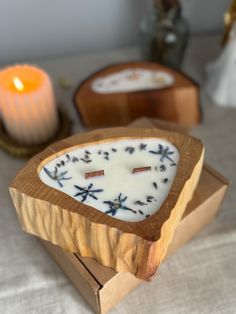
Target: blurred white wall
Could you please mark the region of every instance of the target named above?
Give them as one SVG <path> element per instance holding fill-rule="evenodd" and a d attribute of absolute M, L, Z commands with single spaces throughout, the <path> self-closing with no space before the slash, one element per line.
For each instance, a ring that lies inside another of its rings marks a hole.
<path fill-rule="evenodd" d="M 150 0 L 45 0 L 0 0 L 0 63 L 13 62 L 46 57 L 90 51 L 109 49 L 137 44 L 139 40 L 139 34 L 138 27 L 140 20 L 147 12 L 150 5 Z M 203 32 L 216 32 L 222 29 L 222 25 L 223 13 L 229 5 L 230 0 L 182 0 L 185 14 L 189 21 L 192 31 L 196 33 Z"/>

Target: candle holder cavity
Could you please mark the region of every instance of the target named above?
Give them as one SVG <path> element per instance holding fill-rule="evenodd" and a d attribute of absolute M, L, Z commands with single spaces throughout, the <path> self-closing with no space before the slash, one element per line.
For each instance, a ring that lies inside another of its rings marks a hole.
<path fill-rule="evenodd" d="M 28 145 L 20 143 L 13 139 L 7 132 L 2 122 L 0 122 L 0 147 L 8 153 L 16 157 L 23 158 L 27 158 L 31 157 L 41 151 L 51 143 L 56 141 L 61 140 L 69 135 L 71 131 L 71 122 L 68 116 L 65 111 L 59 108 L 58 111 L 58 115 L 59 121 L 57 130 L 54 135 L 47 140 L 43 142 L 38 144 Z"/>
<path fill-rule="evenodd" d="M 200 140 L 184 134 L 155 129 L 125 128 L 111 128 L 78 134 L 53 144 L 32 158 L 18 173 L 10 187 L 10 193 L 17 211 L 22 228 L 27 232 L 49 241 L 70 252 L 76 252 L 83 256 L 94 258 L 103 265 L 111 267 L 117 271 L 133 273 L 138 278 L 148 280 L 152 278 L 166 254 L 176 228 L 179 223 L 187 205 L 191 199 L 198 182 L 202 167 L 204 152 L 204 148 Z"/>

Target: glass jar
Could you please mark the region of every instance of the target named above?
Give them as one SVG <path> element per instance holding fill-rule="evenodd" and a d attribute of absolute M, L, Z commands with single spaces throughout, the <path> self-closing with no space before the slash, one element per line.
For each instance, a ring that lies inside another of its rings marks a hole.
<path fill-rule="evenodd" d="M 187 44 L 189 36 L 189 28 L 186 20 L 182 17 L 180 5 L 173 7 L 169 8 L 167 12 L 161 7 L 156 6 L 146 18 L 142 21 L 140 26 L 141 30 L 142 40 L 142 50 L 143 58 L 146 60 L 160 63 L 173 68 L 178 69 L 180 68 L 183 59 Z"/>

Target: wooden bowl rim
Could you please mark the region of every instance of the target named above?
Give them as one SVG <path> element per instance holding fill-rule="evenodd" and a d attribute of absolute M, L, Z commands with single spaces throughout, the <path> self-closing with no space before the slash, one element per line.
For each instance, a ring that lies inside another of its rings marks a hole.
<path fill-rule="evenodd" d="M 51 145 L 42 152 L 33 157 L 18 173 L 11 185 L 10 188 L 16 189 L 22 193 L 30 196 L 35 199 L 39 199 L 46 202 L 49 202 L 66 210 L 77 214 L 83 216 L 93 223 L 100 224 L 105 224 L 112 228 L 118 229 L 126 233 L 132 233 L 137 235 L 146 240 L 155 241 L 159 239 L 161 234 L 161 229 L 165 222 L 170 218 L 172 210 L 178 200 L 180 194 L 191 175 L 196 165 L 204 152 L 204 148 L 200 140 L 184 134 L 175 132 L 171 132 L 159 129 L 133 128 L 118 127 L 114 128 L 102 129 L 74 135 Z M 136 222 L 126 222 L 110 216 L 92 207 L 82 203 L 76 200 L 70 196 L 56 189 L 50 187 L 43 183 L 39 177 L 38 173 L 45 163 L 54 158 L 68 151 L 71 151 L 73 146 L 89 145 L 93 143 L 101 142 L 109 140 L 129 138 L 150 138 L 148 137 L 165 139 L 175 145 L 179 151 L 180 156 L 174 181 L 167 197 L 159 210 L 149 217 L 142 221 Z M 58 195 L 63 195 L 63 197 L 58 197 Z M 52 190 L 57 193 L 49 191 Z"/>

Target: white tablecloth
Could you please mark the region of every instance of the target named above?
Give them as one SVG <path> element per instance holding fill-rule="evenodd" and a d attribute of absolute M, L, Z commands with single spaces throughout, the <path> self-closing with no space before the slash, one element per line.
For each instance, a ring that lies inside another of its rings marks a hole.
<path fill-rule="evenodd" d="M 206 146 L 206 158 L 209 163 L 231 180 L 231 187 L 218 217 L 190 243 L 165 262 L 160 269 L 158 276 L 150 283 L 142 285 L 118 305 L 112 312 L 113 314 L 134 313 L 147 313 L 151 314 L 162 313 L 184 314 L 195 313 L 236 313 L 236 186 L 235 182 L 236 172 L 236 109 L 222 109 L 213 105 L 203 96 L 202 100 L 204 116 L 202 124 L 194 129 L 193 133 L 202 138 Z M 36 313 L 52 314 L 67 313 L 91 313 L 90 308 L 40 245 L 35 238 L 22 232 L 17 221 L 16 216 L 8 191 L 8 185 L 23 162 L 7 155 L 0 150 L 0 290 L 0 313 L 6 314 L 19 313 L 29 314 Z M 76 84 L 90 73 L 107 64 L 138 58 L 137 49 L 124 49 L 111 52 L 62 58 L 37 62 L 37 64 L 45 68 L 52 76 L 55 82 L 60 75 L 72 82 L 72 89 L 68 91 L 57 90 L 59 100 L 68 108 L 75 123 L 75 131 L 81 130 L 81 126 L 72 106 L 71 101 L 72 91 Z M 196 38 L 190 46 L 184 67 L 185 71 L 202 83 L 203 79 L 203 65 L 217 54 L 218 44 L 217 38 Z"/>

